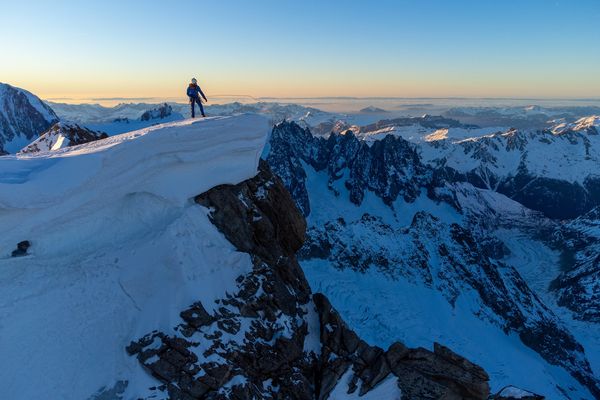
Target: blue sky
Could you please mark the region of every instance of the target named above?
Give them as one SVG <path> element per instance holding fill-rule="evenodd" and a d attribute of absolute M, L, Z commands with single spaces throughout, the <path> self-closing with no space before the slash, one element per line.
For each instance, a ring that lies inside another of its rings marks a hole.
<path fill-rule="evenodd" d="M 312 96 L 487 97 L 600 97 L 600 27 L 600 0 L 510 0 L 506 1 L 468 0 L 324 1 L 227 0 L 215 1 L 29 1 L 0 0 L 0 34 L 3 39 L 0 67 L 0 81 L 27 88 L 44 97 L 177 97 L 188 80 L 195 75 L 209 93 L 263 96 L 308 97 Z"/>

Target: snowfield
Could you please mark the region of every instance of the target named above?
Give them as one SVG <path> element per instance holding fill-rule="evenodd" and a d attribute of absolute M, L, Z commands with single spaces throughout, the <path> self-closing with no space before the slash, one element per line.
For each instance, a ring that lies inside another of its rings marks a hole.
<path fill-rule="evenodd" d="M 254 176 L 269 129 L 267 119 L 256 115 L 237 115 L 163 124 L 79 146 L 26 155 L 0 157 L 0 300 L 0 385 L 5 399 L 89 399 L 103 387 L 111 387 L 121 380 L 129 380 L 123 398 L 139 398 L 155 383 L 134 358 L 127 355 L 124 349 L 131 340 L 155 329 L 166 329 L 179 322 L 179 312 L 198 299 L 209 306 L 235 284 L 235 278 L 253 268 L 249 255 L 237 252 L 207 218 L 208 210 L 193 204 L 192 197 L 220 184 L 237 183 Z M 10 254 L 21 240 L 31 240 L 30 256 L 11 258 Z"/>

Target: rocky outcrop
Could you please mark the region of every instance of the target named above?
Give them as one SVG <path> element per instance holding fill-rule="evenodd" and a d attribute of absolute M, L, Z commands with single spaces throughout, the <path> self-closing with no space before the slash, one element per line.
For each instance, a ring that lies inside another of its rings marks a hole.
<path fill-rule="evenodd" d="M 163 119 L 168 117 L 172 115 L 172 107 L 166 103 L 163 104 L 156 108 L 145 112 L 141 115 L 140 120 L 143 121 L 148 121 L 158 119 Z"/>
<path fill-rule="evenodd" d="M 16 249 L 12 251 L 11 256 L 14 257 L 21 257 L 27 255 L 28 250 L 31 245 L 29 241 L 25 240 L 18 243 Z"/>
<path fill-rule="evenodd" d="M 45 132 L 36 140 L 24 148 L 18 153 L 22 154 L 35 153 L 43 151 L 57 150 L 61 148 L 79 145 L 106 138 L 109 136 L 105 133 L 91 130 L 73 123 L 68 123 L 60 122 L 53 125 L 50 129 Z"/>
<path fill-rule="evenodd" d="M 58 118 L 52 109 L 34 95 L 26 91 L 7 84 L 0 83 L 0 152 L 16 151 L 19 149 L 9 150 L 10 142 L 19 142 L 32 140 L 58 121 Z"/>
<path fill-rule="evenodd" d="M 370 346 L 358 338 L 356 334 L 348 328 L 323 294 L 314 294 L 314 300 L 319 316 L 321 339 L 321 354 L 319 360 L 319 368 L 322 372 L 317 399 L 324 399 L 337 384 L 342 374 L 352 368 L 353 376 L 347 393 L 358 391 L 359 396 L 367 393 L 391 374 L 397 378 L 399 387 L 404 398 L 411 399 L 438 398 L 483 399 L 489 395 L 488 376 L 482 368 L 461 357 L 442 345 L 435 343 L 433 352 L 423 348 L 410 349 L 399 342 L 392 344 L 386 352 L 378 347 Z"/>
<path fill-rule="evenodd" d="M 344 392 L 364 394 L 392 376 L 405 397 L 413 399 L 437 398 L 486 399 L 489 394 L 488 376 L 482 369 L 437 343 L 432 351 L 420 348 L 411 350 L 400 343 L 393 344 L 387 351 L 367 344 L 350 330 L 322 294 L 312 294 L 294 253 L 303 245 L 306 224 L 282 182 L 262 162 L 260 172 L 256 177 L 236 185 L 227 185 L 216 187 L 197 197 L 196 202 L 210 210 L 210 219 L 236 248 L 251 255 L 254 267 L 251 272 L 237 278 L 237 290 L 210 307 L 197 302 L 181 312 L 181 322 L 172 333 L 155 331 L 131 343 L 127 349 L 160 383 L 153 390 L 172 399 L 327 399 L 330 392 L 339 385 L 341 376 L 352 370 L 352 378 Z"/>

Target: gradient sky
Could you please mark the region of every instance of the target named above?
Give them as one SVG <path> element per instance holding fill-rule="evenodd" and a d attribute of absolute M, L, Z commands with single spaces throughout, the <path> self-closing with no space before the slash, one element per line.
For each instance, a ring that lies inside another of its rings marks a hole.
<path fill-rule="evenodd" d="M 442 97 L 453 96 L 478 97 L 600 97 L 600 0 L 421 0 L 359 1 L 293 0 L 144 1 L 122 0 L 82 1 L 0 0 L 0 81 L 28 89 L 44 98 L 143 97 L 180 97 L 190 77 L 196 76 L 209 96 L 225 94 L 284 97 L 351 96 Z"/>

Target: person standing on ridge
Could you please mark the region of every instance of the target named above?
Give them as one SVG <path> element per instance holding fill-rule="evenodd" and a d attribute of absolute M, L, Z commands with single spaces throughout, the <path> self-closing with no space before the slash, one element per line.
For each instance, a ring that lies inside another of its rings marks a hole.
<path fill-rule="evenodd" d="M 188 87 L 187 94 L 190 99 L 191 109 L 191 114 L 192 118 L 195 118 L 195 104 L 198 104 L 201 112 L 202 117 L 205 117 L 205 115 L 202 103 L 202 97 L 206 102 L 208 101 L 197 82 L 196 78 L 192 78 L 191 82 Z"/>

